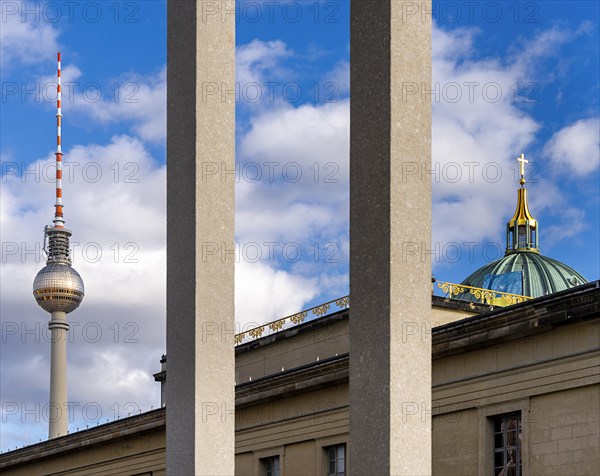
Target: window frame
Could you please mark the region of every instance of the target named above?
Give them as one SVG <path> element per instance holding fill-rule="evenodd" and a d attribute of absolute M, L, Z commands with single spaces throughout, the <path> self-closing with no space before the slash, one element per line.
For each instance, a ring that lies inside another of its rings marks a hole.
<path fill-rule="evenodd" d="M 284 444 L 280 446 L 278 446 L 251 452 L 253 457 L 254 464 L 253 465 L 253 475 L 265 475 L 266 471 L 265 460 L 271 458 L 275 457 L 279 458 L 279 466 L 280 474 L 285 474 L 285 449 Z"/>
<path fill-rule="evenodd" d="M 346 428 L 345 433 L 335 433 L 337 434 L 322 437 L 318 437 L 314 440 L 316 447 L 315 446 L 317 460 L 316 461 L 316 473 L 319 475 L 327 475 L 329 470 L 328 451 L 328 447 L 340 444 L 345 444 L 345 470 L 347 475 L 351 473 L 349 442 L 349 435 Z"/>
<path fill-rule="evenodd" d="M 521 439 L 522 423 L 521 412 L 517 411 L 492 417 L 494 428 L 494 440 L 493 449 L 494 453 L 492 461 L 493 475 L 497 474 L 501 475 L 503 470 L 508 468 L 509 456 L 511 451 L 515 451 L 515 459 L 514 472 L 508 473 L 515 476 L 523 476 L 522 465 L 522 448 Z M 514 429 L 508 428 L 508 422 L 516 418 L 516 425 Z M 513 444 L 509 444 L 510 440 L 509 433 L 513 431 L 515 432 Z M 502 465 L 497 467 L 497 456 L 502 454 Z M 498 446 L 498 439 L 501 438 L 501 446 Z M 510 456 L 510 460 L 514 459 Z M 498 423 L 500 428 L 498 429 Z"/>
<path fill-rule="evenodd" d="M 477 409 L 479 417 L 479 461 L 478 474 L 482 475 L 491 476 L 495 475 L 494 466 L 494 423 L 495 419 L 509 414 L 520 413 L 521 431 L 521 452 L 520 457 L 522 465 L 521 470 L 522 475 L 529 474 L 529 424 L 535 416 L 535 412 L 531 414 L 531 403 L 529 398 L 516 401 L 479 406 Z"/>
<path fill-rule="evenodd" d="M 279 454 L 261 458 L 260 457 L 261 466 L 263 470 L 262 474 L 266 476 L 281 476 L 281 459 Z M 269 466 L 272 465 L 272 467 Z"/>
<path fill-rule="evenodd" d="M 330 445 L 323 447 L 327 454 L 326 458 L 325 458 L 327 466 L 327 476 L 347 476 L 347 446 L 345 442 L 341 442 L 336 444 Z M 343 470 L 339 471 L 338 465 L 340 460 L 339 455 L 339 450 L 343 450 Z M 331 468 L 332 462 L 334 465 L 334 472 L 331 472 Z M 333 453 L 333 459 L 331 458 Z"/>

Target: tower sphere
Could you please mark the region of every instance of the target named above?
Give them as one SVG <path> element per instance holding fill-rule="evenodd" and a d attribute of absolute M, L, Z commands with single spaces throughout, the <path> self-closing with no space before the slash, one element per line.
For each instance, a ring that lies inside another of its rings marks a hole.
<path fill-rule="evenodd" d="M 79 306 L 84 296 L 84 286 L 82 278 L 76 270 L 72 268 L 70 264 L 62 263 L 50 263 L 40 270 L 34 279 L 33 288 L 33 294 L 38 304 L 47 312 L 61 311 L 69 314 Z"/>

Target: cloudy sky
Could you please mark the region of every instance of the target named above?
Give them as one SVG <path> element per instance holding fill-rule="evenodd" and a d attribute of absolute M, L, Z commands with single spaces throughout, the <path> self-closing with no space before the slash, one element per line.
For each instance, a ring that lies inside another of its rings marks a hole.
<path fill-rule="evenodd" d="M 1 66 L 0 135 L 1 182 L 0 355 L 0 451 L 36 442 L 46 437 L 50 347 L 46 316 L 31 296 L 32 279 L 45 262 L 41 253 L 43 229 L 53 218 L 55 119 L 55 51 L 63 53 L 63 127 L 65 220 L 72 232 L 74 265 L 87 284 L 83 306 L 70 315 L 69 386 L 71 431 L 159 406 L 159 387 L 151 378 L 165 349 L 165 237 L 166 31 L 165 2 L 28 2 L 1 0 L 0 43 Z M 541 252 L 569 264 L 591 281 L 599 278 L 599 15 L 597 2 L 436 2 L 434 6 L 433 57 L 433 88 L 416 87 L 415 94 L 429 95 L 433 105 L 433 272 L 439 280 L 459 282 L 479 266 L 503 255 L 505 224 L 514 210 L 518 180 L 514 159 L 523 151 L 530 161 L 527 170 L 531 210 L 540 223 Z M 348 2 L 240 2 L 237 6 L 237 127 L 236 238 L 239 245 L 236 272 L 236 319 L 241 327 L 268 321 L 348 293 L 348 216 L 349 22 Z"/>

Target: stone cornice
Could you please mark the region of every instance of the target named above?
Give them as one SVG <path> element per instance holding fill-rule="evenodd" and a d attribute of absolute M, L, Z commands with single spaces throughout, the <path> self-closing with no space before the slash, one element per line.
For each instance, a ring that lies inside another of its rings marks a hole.
<path fill-rule="evenodd" d="M 94 446 L 112 442 L 133 436 L 160 430 L 165 426 L 165 408 L 160 408 L 138 415 L 132 416 L 67 435 L 24 447 L 16 450 L 0 454 L 0 472 L 11 466 L 23 464 L 32 461 L 49 458 L 65 453 L 78 451 Z"/>
<path fill-rule="evenodd" d="M 500 308 L 488 313 L 463 319 L 452 323 L 436 327 L 433 331 L 432 355 L 434 360 L 456 353 L 463 352 L 520 338 L 525 336 L 547 331 L 557 327 L 600 317 L 600 280 L 568 290 L 528 301 L 504 308 Z"/>

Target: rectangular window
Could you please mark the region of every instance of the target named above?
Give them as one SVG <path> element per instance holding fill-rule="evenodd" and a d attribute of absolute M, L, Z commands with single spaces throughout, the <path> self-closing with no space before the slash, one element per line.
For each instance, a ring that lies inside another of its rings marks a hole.
<path fill-rule="evenodd" d="M 345 476 L 345 464 L 346 444 L 337 444 L 339 445 L 330 446 L 326 448 L 328 456 L 328 476 Z"/>
<path fill-rule="evenodd" d="M 265 471 L 265 476 L 280 476 L 280 461 L 279 456 L 274 456 L 262 459 L 263 464 Z"/>
<path fill-rule="evenodd" d="M 493 419 L 494 425 L 494 476 L 522 476 L 521 447 L 521 423 L 520 412 L 503 415 L 499 415 Z"/>

